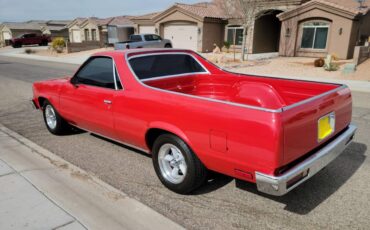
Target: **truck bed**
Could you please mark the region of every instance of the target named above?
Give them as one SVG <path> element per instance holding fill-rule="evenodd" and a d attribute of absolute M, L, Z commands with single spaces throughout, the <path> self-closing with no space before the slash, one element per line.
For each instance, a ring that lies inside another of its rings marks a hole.
<path fill-rule="evenodd" d="M 333 90 L 341 86 L 339 85 L 302 81 L 294 81 L 283 79 L 278 79 L 254 76 L 233 74 L 229 74 L 211 75 L 202 74 L 156 79 L 145 80 L 144 83 L 152 87 L 202 97 L 240 104 L 268 109 L 280 109 Z"/>

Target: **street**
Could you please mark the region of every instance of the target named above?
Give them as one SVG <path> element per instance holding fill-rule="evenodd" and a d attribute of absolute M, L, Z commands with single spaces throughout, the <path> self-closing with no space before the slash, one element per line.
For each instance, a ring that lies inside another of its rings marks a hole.
<path fill-rule="evenodd" d="M 176 194 L 165 188 L 156 177 L 150 156 L 130 148 L 87 133 L 77 133 L 70 135 L 58 137 L 50 134 L 45 127 L 41 113 L 32 109 L 29 102 L 32 95 L 32 82 L 51 78 L 55 78 L 73 74 L 78 65 L 34 61 L 0 56 L 0 123 L 104 181 L 127 194 L 188 229 L 349 229 L 368 229 L 370 225 L 369 215 L 370 211 L 370 163 L 368 146 L 370 146 L 370 93 L 363 93 L 353 92 L 354 102 L 353 121 L 359 128 L 354 141 L 346 151 L 331 164 L 307 182 L 283 197 L 271 197 L 258 192 L 255 185 L 217 174 L 213 175 L 205 186 L 201 187 L 195 194 L 185 196 Z"/>

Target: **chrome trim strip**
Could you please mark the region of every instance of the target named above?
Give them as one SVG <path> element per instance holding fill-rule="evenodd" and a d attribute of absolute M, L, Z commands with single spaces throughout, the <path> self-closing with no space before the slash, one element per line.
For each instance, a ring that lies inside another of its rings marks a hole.
<path fill-rule="evenodd" d="M 131 66 L 128 61 L 127 56 L 134 52 L 126 52 L 125 55 L 126 62 L 133 76 L 134 76 L 138 83 L 147 88 L 158 91 L 162 92 L 169 93 L 186 97 L 189 97 L 219 103 L 235 106 L 252 109 L 269 112 L 274 113 L 278 113 L 282 112 L 282 109 L 278 109 L 276 110 L 272 109 L 268 109 L 254 106 L 247 105 L 231 102 L 224 101 L 215 99 L 202 97 L 198 96 L 181 93 L 176 92 L 157 88 L 144 84 L 137 76 L 133 70 Z M 141 51 L 135 51 L 138 52 L 143 52 Z M 151 55 L 155 55 L 157 54 L 153 54 Z M 188 54 L 186 55 L 190 55 L 192 54 Z"/>
<path fill-rule="evenodd" d="M 326 96 L 331 94 L 335 92 L 337 92 L 346 88 L 348 88 L 348 86 L 346 85 L 341 85 L 341 87 L 339 87 L 324 93 L 307 99 L 291 105 L 289 106 L 283 107 L 283 111 L 286 111 L 299 106 L 310 102 Z"/>
<path fill-rule="evenodd" d="M 150 154 L 150 151 L 144 149 L 136 146 L 134 145 L 129 144 L 125 142 L 120 141 L 109 137 L 98 133 L 96 132 L 94 132 L 84 128 L 82 128 L 74 124 L 69 123 L 70 125 L 87 132 L 104 138 L 121 144 L 138 150 L 144 152 L 148 154 Z"/>
<path fill-rule="evenodd" d="M 337 158 L 348 146 L 350 144 L 357 129 L 356 125 L 350 124 L 346 131 L 319 150 L 313 155 L 307 159 L 300 163 L 290 170 L 282 175 L 278 176 L 274 176 L 265 174 L 259 172 L 255 172 L 257 188 L 260 192 L 276 196 L 282 196 L 289 192 L 298 186 L 312 177 Z M 307 170 L 308 170 L 308 175 L 289 187 L 287 187 L 289 181 Z"/>

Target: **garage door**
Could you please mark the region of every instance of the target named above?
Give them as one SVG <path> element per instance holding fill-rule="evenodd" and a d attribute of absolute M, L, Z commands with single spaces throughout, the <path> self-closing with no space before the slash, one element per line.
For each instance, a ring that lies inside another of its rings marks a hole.
<path fill-rule="evenodd" d="M 197 51 L 198 37 L 198 30 L 196 25 L 194 24 L 169 24 L 164 26 L 164 38 L 172 41 L 173 45 L 174 48 L 178 48 L 189 49 L 196 51 Z"/>
<path fill-rule="evenodd" d="M 80 30 L 72 30 L 72 42 L 75 43 L 80 43 L 81 41 L 81 35 Z"/>
<path fill-rule="evenodd" d="M 5 31 L 3 32 L 2 33 L 3 40 L 10 40 L 11 39 L 11 35 L 10 32 Z"/>
<path fill-rule="evenodd" d="M 142 34 L 155 34 L 155 26 L 140 26 L 139 29 L 139 33 Z"/>

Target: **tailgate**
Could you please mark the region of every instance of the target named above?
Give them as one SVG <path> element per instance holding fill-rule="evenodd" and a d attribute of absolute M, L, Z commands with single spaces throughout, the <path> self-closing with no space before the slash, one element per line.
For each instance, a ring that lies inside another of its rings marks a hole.
<path fill-rule="evenodd" d="M 329 141 L 333 137 L 345 129 L 350 124 L 352 115 L 352 100 L 351 93 L 348 87 L 344 86 L 338 86 L 338 88 L 321 95 L 309 99 L 285 108 L 283 110 L 282 116 L 284 132 L 284 157 L 283 161 L 285 165 L 290 163 Z M 319 138 L 319 125 L 319 120 L 329 114 L 334 114 L 335 118 L 334 129 L 333 133 L 328 136 L 324 139 L 320 141 Z"/>

